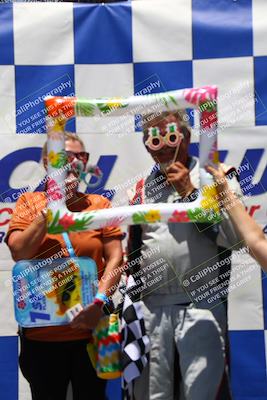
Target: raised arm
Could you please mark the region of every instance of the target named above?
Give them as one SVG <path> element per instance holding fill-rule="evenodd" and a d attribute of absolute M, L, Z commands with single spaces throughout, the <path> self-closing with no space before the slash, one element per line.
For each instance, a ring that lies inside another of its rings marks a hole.
<path fill-rule="evenodd" d="M 223 206 L 230 217 L 237 231 L 245 241 L 249 248 L 252 256 L 259 262 L 263 269 L 267 272 L 267 242 L 260 226 L 256 223 L 254 219 L 250 217 L 242 203 L 234 194 L 230 189 L 221 166 L 217 170 L 210 166 L 207 166 L 207 171 L 212 174 L 217 184 L 217 188 L 219 199 L 223 201 Z"/>

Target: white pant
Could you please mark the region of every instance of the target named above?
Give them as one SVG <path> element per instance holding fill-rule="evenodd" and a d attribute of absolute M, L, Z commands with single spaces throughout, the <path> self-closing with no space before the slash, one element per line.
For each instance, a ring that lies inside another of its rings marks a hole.
<path fill-rule="evenodd" d="M 184 392 L 186 400 L 214 400 L 222 379 L 225 365 L 224 342 L 222 335 L 222 331 L 212 313 L 208 310 L 185 307 L 177 305 L 159 306 L 152 306 L 142 302 L 146 329 L 151 342 L 150 361 L 140 377 L 135 381 L 134 388 L 135 400 L 174 400 L 173 389 L 174 363 L 175 345 L 178 352 Z"/>

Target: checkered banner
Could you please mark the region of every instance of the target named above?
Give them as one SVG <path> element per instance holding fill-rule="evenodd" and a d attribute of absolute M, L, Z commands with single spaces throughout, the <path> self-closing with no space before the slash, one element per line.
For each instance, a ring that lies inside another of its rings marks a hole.
<path fill-rule="evenodd" d="M 83 98 L 124 97 L 211 85 L 218 85 L 218 142 L 221 161 L 236 167 L 240 173 L 240 180 L 251 196 L 246 201 L 249 213 L 254 216 L 267 233 L 267 205 L 266 198 L 267 176 L 266 156 L 267 94 L 267 0 L 136 0 L 109 4 L 35 3 L 0 3 L 0 276 L 0 397 L 3 392 L 5 400 L 29 400 L 28 384 L 19 375 L 17 362 L 18 346 L 11 288 L 6 284 L 14 264 L 4 240 L 13 207 L 20 194 L 26 191 L 43 190 L 44 171 L 41 160 L 41 150 L 45 140 L 45 113 L 43 100 L 45 96 L 75 96 Z M 266 370 L 267 348 L 267 285 L 259 267 L 252 269 L 253 260 L 247 255 L 243 261 L 251 279 L 229 294 L 229 320 L 231 351 L 231 374 L 234 400 L 267 400 Z M 127 191 L 152 165 L 152 160 L 145 151 L 142 141 L 140 118 L 131 116 L 117 119 L 73 118 L 68 122 L 67 130 L 79 132 L 91 154 L 90 163 L 99 165 L 104 177 L 94 191 L 113 199 L 114 206 L 127 204 Z M 198 156 L 198 133 L 199 120 L 196 112 L 188 110 L 188 120 L 195 129 L 192 134 L 191 155 Z M 233 274 L 240 268 L 240 259 L 234 259 Z"/>
<path fill-rule="evenodd" d="M 127 399 L 133 399 L 133 381 L 140 376 L 148 362 L 149 356 L 150 345 L 148 336 L 146 335 L 145 324 L 140 302 L 138 301 L 134 301 L 132 294 L 134 289 L 137 287 L 133 276 L 129 276 L 124 297 L 121 322 L 122 328 L 122 368 L 123 372 L 122 381 L 122 386 L 125 392 Z"/>

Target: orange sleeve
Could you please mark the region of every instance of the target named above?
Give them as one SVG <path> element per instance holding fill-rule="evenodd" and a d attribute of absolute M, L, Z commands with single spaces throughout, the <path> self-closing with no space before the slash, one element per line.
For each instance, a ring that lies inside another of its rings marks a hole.
<path fill-rule="evenodd" d="M 107 228 L 103 228 L 103 238 L 111 238 L 118 239 L 122 240 L 124 236 L 123 233 L 119 227 L 105 227 Z"/>
<path fill-rule="evenodd" d="M 33 220 L 35 216 L 33 214 L 31 210 L 31 203 L 25 194 L 22 194 L 16 203 L 9 225 L 8 231 L 5 238 L 5 242 L 8 243 L 8 239 L 10 235 L 13 231 L 19 230 L 23 231 L 24 230 L 30 225 Z"/>
<path fill-rule="evenodd" d="M 102 229 L 102 234 L 103 238 L 111 238 L 118 239 L 122 240 L 124 236 L 123 233 L 119 227 L 114 227 L 110 226 L 112 227 L 106 227 Z M 101 208 L 108 208 L 112 207 L 112 206 L 111 202 L 107 199 L 103 197 L 103 207 Z"/>

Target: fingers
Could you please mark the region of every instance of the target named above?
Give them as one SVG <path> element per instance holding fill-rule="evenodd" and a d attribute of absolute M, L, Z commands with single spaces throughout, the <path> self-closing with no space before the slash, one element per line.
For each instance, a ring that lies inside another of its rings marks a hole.
<path fill-rule="evenodd" d="M 47 216 L 47 208 L 45 208 L 41 210 L 41 213 L 45 220 L 46 220 Z"/>
<path fill-rule="evenodd" d="M 206 165 L 205 168 L 207 171 L 208 172 L 212 174 L 214 178 L 218 179 L 226 177 L 225 176 L 225 174 L 222 168 L 221 164 L 219 164 L 218 167 L 218 169 L 215 168 L 210 165 Z"/>
<path fill-rule="evenodd" d="M 91 304 L 84 309 L 71 321 L 70 326 L 74 329 L 84 329 L 86 330 L 95 328 L 99 320 L 103 314 L 102 315 L 102 310 L 97 306 Z"/>
<path fill-rule="evenodd" d="M 173 163 L 169 166 L 166 169 L 166 173 L 168 174 L 173 172 L 174 173 L 181 172 L 179 171 L 187 170 L 187 169 L 182 163 L 178 161 L 178 162 Z"/>
<path fill-rule="evenodd" d="M 89 331 L 87 330 L 94 328 L 89 326 L 88 325 L 83 323 L 79 323 L 73 324 L 71 323 L 70 325 L 72 329 L 79 329 Z"/>
<path fill-rule="evenodd" d="M 79 323 L 79 319 L 77 322 L 77 317 L 76 317 L 71 321 L 70 326 L 74 329 L 78 328 L 81 323 L 80 321 Z"/>
<path fill-rule="evenodd" d="M 76 329 L 87 329 L 87 330 L 92 328 L 93 327 L 89 326 L 88 321 L 87 323 L 77 316 L 78 317 L 75 317 L 73 321 L 70 324 L 71 328 Z"/>
<path fill-rule="evenodd" d="M 166 170 L 166 180 L 168 184 L 173 186 L 176 190 L 176 191 L 182 195 L 184 194 L 182 193 L 188 192 L 192 185 L 191 183 L 190 176 L 190 172 L 182 163 L 178 161 L 170 165 Z"/>
<path fill-rule="evenodd" d="M 176 162 L 169 166 L 166 170 L 166 181 L 170 183 L 175 181 L 179 181 L 186 177 L 189 173 L 189 171 L 182 163 L 178 162 Z"/>
<path fill-rule="evenodd" d="M 84 310 L 81 310 L 73 319 L 70 323 L 70 326 L 73 328 L 78 328 L 81 326 L 79 325 L 84 325 L 85 321 L 85 315 Z"/>
<path fill-rule="evenodd" d="M 183 173 L 177 174 L 171 173 L 173 174 L 168 174 L 166 179 L 168 183 L 173 183 L 179 181 L 183 178 L 184 174 Z"/>
<path fill-rule="evenodd" d="M 212 167 L 209 165 L 208 165 L 205 167 L 206 171 L 210 173 L 214 176 L 217 174 L 217 170 L 213 167 Z"/>

